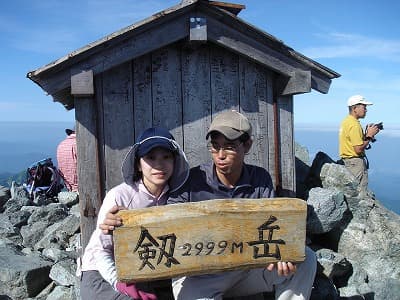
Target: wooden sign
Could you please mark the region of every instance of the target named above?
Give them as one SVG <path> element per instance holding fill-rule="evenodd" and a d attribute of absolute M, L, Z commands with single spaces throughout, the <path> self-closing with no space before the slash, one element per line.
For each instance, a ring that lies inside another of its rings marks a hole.
<path fill-rule="evenodd" d="M 114 247 L 118 281 L 146 281 L 157 280 L 187 275 L 204 274 L 209 274 L 227 270 L 261 267 L 266 267 L 270 262 L 284 261 L 299 262 L 304 260 L 305 256 L 306 217 L 307 206 L 304 200 L 293 198 L 262 199 L 220 199 L 131 210 L 120 211 L 119 215 L 123 218 L 123 226 L 114 230 Z"/>
<path fill-rule="evenodd" d="M 87 71 L 82 71 L 79 73 L 72 76 L 71 77 L 71 94 L 77 97 L 93 96 L 94 94 L 93 73 L 92 69 Z"/>

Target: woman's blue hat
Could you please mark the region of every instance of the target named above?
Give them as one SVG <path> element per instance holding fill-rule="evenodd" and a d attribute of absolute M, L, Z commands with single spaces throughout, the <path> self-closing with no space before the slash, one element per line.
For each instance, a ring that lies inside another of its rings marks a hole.
<path fill-rule="evenodd" d="M 142 157 L 149 153 L 149 152 L 155 148 L 160 147 L 170 151 L 177 151 L 176 144 L 172 142 L 174 138 L 170 132 L 164 128 L 158 127 L 154 127 L 146 129 L 137 139 L 135 144 L 138 144 L 137 156 Z"/>
<path fill-rule="evenodd" d="M 186 181 L 189 175 L 189 164 L 184 153 L 175 140 L 172 134 L 166 129 L 159 127 L 153 127 L 145 130 L 137 139 L 135 144 L 130 149 L 123 160 L 121 168 L 122 173 L 125 183 L 132 184 L 136 173 L 137 164 L 135 162 L 137 159 L 143 157 L 153 149 L 159 147 L 172 151 L 176 154 L 174 157 L 174 170 L 169 182 L 170 193 L 180 188 Z"/>

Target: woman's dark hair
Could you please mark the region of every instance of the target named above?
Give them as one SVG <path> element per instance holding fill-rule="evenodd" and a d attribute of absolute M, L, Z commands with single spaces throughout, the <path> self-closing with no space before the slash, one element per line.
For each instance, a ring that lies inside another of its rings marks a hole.
<path fill-rule="evenodd" d="M 135 182 L 141 179 L 142 177 L 142 173 L 143 172 L 139 171 L 140 158 L 137 156 L 135 156 L 134 167 L 134 171 L 135 169 L 133 176 L 133 181 Z"/>

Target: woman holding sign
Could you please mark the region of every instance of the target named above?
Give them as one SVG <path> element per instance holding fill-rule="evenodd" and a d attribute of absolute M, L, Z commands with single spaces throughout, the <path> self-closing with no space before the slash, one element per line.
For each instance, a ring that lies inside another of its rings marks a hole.
<path fill-rule="evenodd" d="M 177 190 L 182 186 L 188 177 L 189 171 L 189 166 L 185 155 L 170 133 L 165 128 L 149 128 L 141 134 L 126 156 L 122 164 L 122 173 L 124 182 L 110 190 L 107 194 L 99 211 L 98 222 L 103 220 L 112 207 L 116 206 L 120 209 L 135 209 L 153 206 L 165 205 L 170 192 Z M 112 235 L 103 234 L 100 229 L 96 229 L 93 233 L 84 253 L 82 261 L 81 290 L 81 296 L 83 300 L 139 299 L 146 300 L 158 299 L 155 292 L 146 284 L 140 286 L 133 284 L 118 282 L 114 258 L 114 248 Z"/>

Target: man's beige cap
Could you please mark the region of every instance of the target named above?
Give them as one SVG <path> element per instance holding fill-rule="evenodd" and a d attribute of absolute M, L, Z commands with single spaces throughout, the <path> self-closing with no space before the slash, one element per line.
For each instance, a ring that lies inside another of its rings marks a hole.
<path fill-rule="evenodd" d="M 226 138 L 230 140 L 234 140 L 246 133 L 251 136 L 252 131 L 252 127 L 248 119 L 242 114 L 234 110 L 230 110 L 232 111 L 227 111 L 219 114 L 214 118 L 207 133 L 206 138 L 207 140 L 211 132 L 215 131 L 223 134 Z"/>

